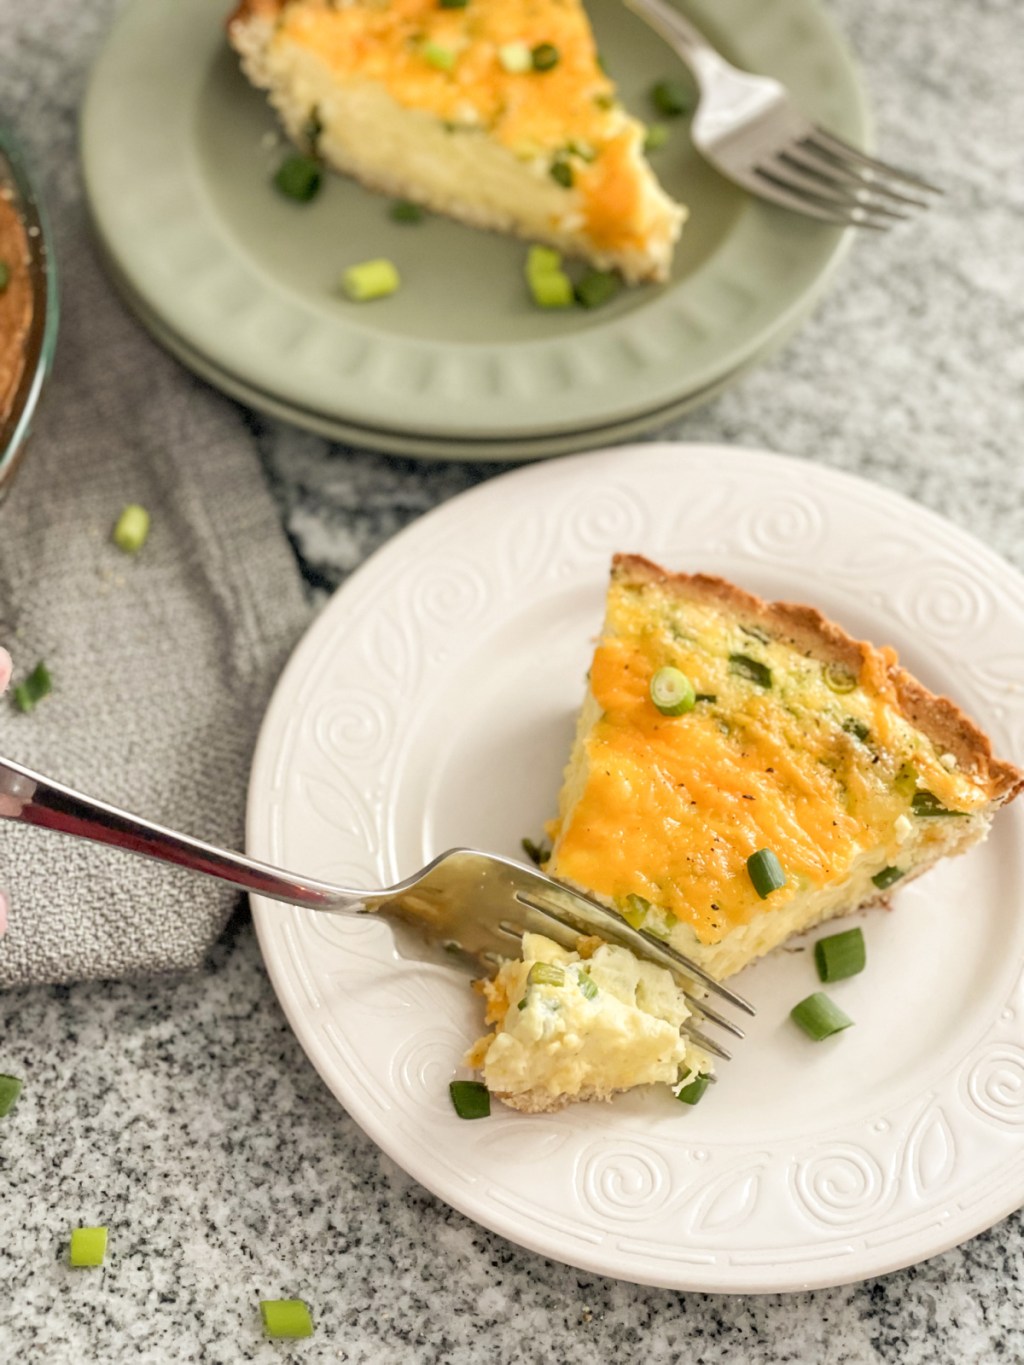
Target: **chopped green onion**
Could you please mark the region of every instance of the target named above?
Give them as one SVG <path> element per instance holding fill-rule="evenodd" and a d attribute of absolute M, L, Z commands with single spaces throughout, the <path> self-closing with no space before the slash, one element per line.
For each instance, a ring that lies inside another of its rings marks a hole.
<path fill-rule="evenodd" d="M 695 701 L 698 702 L 717 703 L 717 695 L 709 693 L 701 693 L 699 692 L 695 694 Z"/>
<path fill-rule="evenodd" d="M 662 715 L 679 716 L 692 710 L 696 700 L 696 693 L 690 680 L 682 671 L 672 666 L 663 666 L 655 671 L 650 682 L 649 689 L 651 700 L 656 708 Z"/>
<path fill-rule="evenodd" d="M 146 542 L 150 528 L 150 517 L 148 512 L 143 506 L 136 504 L 128 504 L 122 510 L 112 533 L 112 538 L 115 545 L 126 554 L 136 554 Z"/>
<path fill-rule="evenodd" d="M 638 930 L 642 928 L 647 914 L 651 909 L 651 903 L 643 897 L 634 893 L 629 893 L 625 898 L 625 904 L 620 911 L 621 915 L 631 927 Z"/>
<path fill-rule="evenodd" d="M 682 81 L 665 79 L 653 85 L 650 91 L 650 98 L 658 112 L 667 117 L 675 117 L 686 113 L 691 105 L 691 94 L 686 84 Z"/>
<path fill-rule="evenodd" d="M 314 1328 L 309 1308 L 303 1300 L 261 1300 L 259 1305 L 263 1324 L 267 1337 L 275 1339 L 288 1339 L 307 1338 L 313 1335 Z"/>
<path fill-rule="evenodd" d="M 786 884 L 786 875 L 774 851 L 767 848 L 757 851 L 748 857 L 746 865 L 750 879 L 759 897 L 763 899 Z"/>
<path fill-rule="evenodd" d="M 80 1227 L 72 1230 L 70 1244 L 70 1265 L 77 1267 L 96 1267 L 102 1265 L 105 1256 L 108 1231 L 106 1227 Z"/>
<path fill-rule="evenodd" d="M 52 690 L 52 680 L 45 663 L 40 661 L 26 679 L 13 689 L 13 698 L 16 706 L 24 713 L 30 712 L 40 700 L 49 695 Z"/>
<path fill-rule="evenodd" d="M 665 125 L 656 123 L 647 126 L 644 143 L 644 151 L 648 153 L 658 150 L 667 143 L 669 136 L 669 130 Z"/>
<path fill-rule="evenodd" d="M 869 726 L 861 720 L 855 717 L 848 716 L 843 719 L 841 727 L 844 732 L 851 734 L 861 742 L 866 742 L 870 734 Z"/>
<path fill-rule="evenodd" d="M 911 808 L 915 816 L 922 817 L 955 817 L 962 816 L 968 813 L 949 809 L 932 792 L 923 789 L 915 791 L 911 803 Z"/>
<path fill-rule="evenodd" d="M 905 871 L 895 866 L 888 866 L 872 876 L 871 880 L 876 887 L 883 890 L 893 885 L 905 875 Z"/>
<path fill-rule="evenodd" d="M 617 295 L 621 287 L 621 281 L 616 272 L 593 270 L 582 276 L 575 288 L 576 299 L 585 308 L 591 309 L 601 306 Z"/>
<path fill-rule="evenodd" d="M 571 307 L 574 301 L 572 281 L 564 272 L 553 272 L 547 275 L 537 277 L 530 282 L 530 289 L 534 301 L 539 307 L 556 309 Z"/>
<path fill-rule="evenodd" d="M 7 289 L 10 279 L 10 269 L 6 261 L 0 260 L 0 294 Z"/>
<path fill-rule="evenodd" d="M 523 1011 L 527 1008 L 528 1000 L 528 992 L 519 1001 L 517 1007 L 518 1011 Z"/>
<path fill-rule="evenodd" d="M 399 200 L 392 203 L 389 212 L 390 217 L 395 223 L 410 224 L 420 223 L 425 215 L 423 208 L 414 202 L 403 200 Z"/>
<path fill-rule="evenodd" d="M 586 999 L 591 1000 L 597 996 L 599 988 L 587 972 L 581 972 L 578 976 L 578 982 L 580 990 Z"/>
<path fill-rule="evenodd" d="M 307 202 L 313 199 L 321 185 L 321 169 L 318 161 L 309 156 L 295 155 L 285 160 L 278 170 L 274 178 L 275 187 L 285 196 L 298 202 Z"/>
<path fill-rule="evenodd" d="M 822 992 L 816 992 L 799 1003 L 790 1011 L 790 1016 L 813 1040 L 820 1041 L 852 1025 L 854 1021 Z"/>
<path fill-rule="evenodd" d="M 540 245 L 532 245 L 527 253 L 526 272 L 529 277 L 561 271 L 562 259 L 561 255 L 556 249 Z"/>
<path fill-rule="evenodd" d="M 606 92 L 597 93 L 593 98 L 593 102 L 595 106 L 603 110 L 610 110 L 616 107 L 617 101 L 614 95 Z"/>
<path fill-rule="evenodd" d="M 20 1095 L 23 1084 L 21 1080 L 10 1075 L 0 1074 L 0 1117 L 5 1117 L 15 1105 Z"/>
<path fill-rule="evenodd" d="M 563 159 L 555 159 L 551 164 L 549 170 L 552 179 L 564 188 L 572 188 L 574 181 L 574 174 L 571 164 Z"/>
<path fill-rule="evenodd" d="M 498 48 L 498 60 L 503 69 L 510 74 L 521 74 L 533 69 L 533 55 L 529 46 L 524 42 L 510 42 L 502 45 Z"/>
<path fill-rule="evenodd" d="M 399 274 L 394 264 L 385 258 L 379 258 L 353 265 L 344 271 L 341 281 L 341 288 L 350 299 L 361 302 L 388 296 L 396 291 L 400 284 Z"/>
<path fill-rule="evenodd" d="M 470 1120 L 490 1116 L 490 1095 L 485 1085 L 475 1081 L 451 1081 L 449 1087 L 451 1101 L 459 1118 Z"/>
<path fill-rule="evenodd" d="M 765 689 L 770 689 L 772 685 L 772 674 L 770 669 L 763 663 L 744 654 L 729 654 L 729 669 L 732 674 L 746 679 Z"/>
<path fill-rule="evenodd" d="M 704 1094 L 710 1083 L 709 1075 L 701 1073 L 685 1086 L 679 1090 L 676 1097 L 681 1102 L 691 1106 L 697 1104 Z"/>
<path fill-rule="evenodd" d="M 845 979 L 858 974 L 865 969 L 866 950 L 862 931 L 859 927 L 820 939 L 814 944 L 815 959 L 820 980 L 827 983 Z"/>
<path fill-rule="evenodd" d="M 542 985 L 563 986 L 565 982 L 565 971 L 561 965 L 542 962 L 533 962 L 528 974 L 527 979 L 527 985 Z"/>
<path fill-rule="evenodd" d="M 552 43 L 542 43 L 532 48 L 532 65 L 535 70 L 544 72 L 553 69 L 559 62 L 559 51 Z"/>
<path fill-rule="evenodd" d="M 468 4 L 468 0 L 438 0 L 440 9 L 459 9 L 466 8 Z"/>
<path fill-rule="evenodd" d="M 423 46 L 421 52 L 424 59 L 429 65 L 438 70 L 448 72 L 454 69 L 457 59 L 457 53 L 452 49 L 428 40 Z"/>
<path fill-rule="evenodd" d="M 535 865 L 540 866 L 551 856 L 551 848 L 545 844 L 538 844 L 528 837 L 524 837 L 521 841 L 521 845 L 525 853 Z"/>
<path fill-rule="evenodd" d="M 823 666 L 823 679 L 827 687 L 836 694 L 844 695 L 853 692 L 857 686 L 857 676 L 852 670 L 845 666 L 833 662 Z"/>

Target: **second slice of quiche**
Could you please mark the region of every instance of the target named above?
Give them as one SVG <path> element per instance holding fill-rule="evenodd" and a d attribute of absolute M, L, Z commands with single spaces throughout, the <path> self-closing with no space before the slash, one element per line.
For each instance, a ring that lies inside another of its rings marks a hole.
<path fill-rule="evenodd" d="M 249 80 L 266 91 L 292 140 L 372 188 L 411 200 L 474 225 L 505 231 L 582 256 L 600 268 L 617 268 L 628 281 L 665 280 L 686 212 L 663 192 L 643 156 L 645 127 L 624 110 L 598 59 L 591 29 L 580 0 L 243 0 L 227 28 Z"/>
<path fill-rule="evenodd" d="M 763 601 L 718 578 L 669 573 L 640 556 L 615 557 L 603 633 L 595 652 L 573 752 L 563 785 L 547 871 L 614 905 L 633 924 L 666 939 L 718 978 L 727 977 L 797 932 L 886 897 L 892 887 L 985 837 L 995 810 L 1019 792 L 1024 774 L 993 756 L 988 739 L 952 702 L 929 692 L 899 665 L 894 651 L 854 640 L 810 607 Z"/>

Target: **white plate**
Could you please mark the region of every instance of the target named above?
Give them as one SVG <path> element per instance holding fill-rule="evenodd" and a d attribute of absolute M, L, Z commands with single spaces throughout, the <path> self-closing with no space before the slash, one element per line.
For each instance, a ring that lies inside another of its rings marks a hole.
<path fill-rule="evenodd" d="M 817 987 L 811 954 L 782 952 L 746 971 L 736 983 L 758 1006 L 758 1019 L 713 1091 L 692 1111 L 657 1090 L 532 1118 L 496 1107 L 490 1120 L 466 1124 L 451 1112 L 446 1087 L 481 1025 L 477 1001 L 461 979 L 395 959 L 386 928 L 253 902 L 261 944 L 278 995 L 306 1051 L 340 1102 L 391 1157 L 447 1203 L 517 1243 L 582 1268 L 641 1283 L 704 1291 L 783 1291 L 845 1283 L 914 1263 L 982 1231 L 1024 1201 L 1024 811 L 1011 806 L 986 844 L 903 890 L 895 911 L 863 917 L 870 965 L 863 975 L 832 989 L 857 1026 L 825 1044 L 810 1044 L 786 1018 L 791 1005 Z M 986 727 L 1001 755 L 1024 755 L 1024 580 L 976 540 L 897 495 L 814 465 L 752 450 L 652 444 L 527 467 L 484 484 L 424 517 L 382 549 L 337 593 L 295 653 L 267 713 L 253 769 L 248 834 L 253 854 L 351 885 L 388 884 L 458 842 L 510 853 L 552 813 L 602 603 L 612 551 L 639 550 L 671 567 L 719 572 L 764 595 L 814 602 L 856 634 L 891 643 L 927 685 L 950 694 Z"/>

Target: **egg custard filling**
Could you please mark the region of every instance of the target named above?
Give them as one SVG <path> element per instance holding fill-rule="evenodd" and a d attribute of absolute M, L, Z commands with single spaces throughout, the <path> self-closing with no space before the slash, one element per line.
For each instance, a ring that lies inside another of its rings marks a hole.
<path fill-rule="evenodd" d="M 932 694 L 900 667 L 894 651 L 854 640 L 810 607 L 765 602 L 715 577 L 669 573 L 639 556 L 615 557 L 602 635 L 593 657 L 586 696 L 551 835 L 554 846 L 545 870 L 612 905 L 632 924 L 663 938 L 721 979 L 801 930 L 886 897 L 890 888 L 985 837 L 995 809 L 1019 791 L 1023 775 L 992 755 L 988 739 L 952 702 Z"/>
<path fill-rule="evenodd" d="M 245 0 L 227 26 L 248 78 L 266 92 L 290 137 L 306 151 L 377 189 L 477 225 L 510 232 L 584 257 L 600 268 L 617 268 L 629 281 L 666 278 L 686 212 L 663 192 L 644 157 L 645 126 L 626 112 L 600 63 L 589 21 L 577 0 Z"/>
<path fill-rule="evenodd" d="M 494 979 L 478 983 L 487 1001 L 486 1022 L 496 1028 L 477 1042 L 465 1060 L 481 1072 L 487 1089 L 513 1108 L 534 1112 L 556 1109 L 571 1101 L 607 1099 L 618 1091 L 646 1084 L 666 1084 L 678 1092 L 701 1075 L 711 1074 L 711 1059 L 681 1031 L 691 1011 L 669 971 L 638 959 L 626 949 L 592 940 L 582 940 L 579 952 L 569 952 L 542 935 L 524 934 L 521 959 L 504 963 Z"/>

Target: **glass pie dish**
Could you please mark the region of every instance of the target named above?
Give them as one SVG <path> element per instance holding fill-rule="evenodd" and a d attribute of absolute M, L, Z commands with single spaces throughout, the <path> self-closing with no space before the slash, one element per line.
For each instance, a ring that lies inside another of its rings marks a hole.
<path fill-rule="evenodd" d="M 54 355 L 58 321 L 57 274 L 48 219 L 26 166 L 23 152 L 7 129 L 0 125 L 0 502 L 9 490 L 11 480 L 21 460 Z"/>

